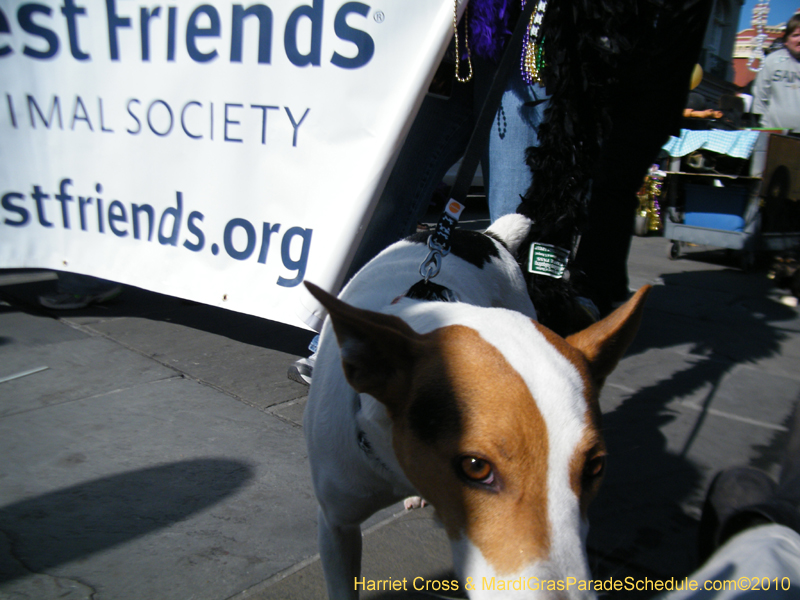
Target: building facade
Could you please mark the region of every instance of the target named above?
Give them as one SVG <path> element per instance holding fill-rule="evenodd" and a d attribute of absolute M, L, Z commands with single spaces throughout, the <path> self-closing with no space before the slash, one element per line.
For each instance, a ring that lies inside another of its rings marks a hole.
<path fill-rule="evenodd" d="M 740 87 L 745 87 L 754 80 L 765 52 L 778 40 L 782 38 L 785 27 L 785 22 L 775 25 L 767 25 L 769 14 L 769 2 L 764 2 L 756 5 L 753 11 L 750 27 L 738 32 L 733 52 L 734 84 Z"/>
<path fill-rule="evenodd" d="M 720 96 L 732 93 L 735 75 L 734 58 L 734 47 L 737 42 L 737 28 L 744 0 L 715 0 L 704 40 L 703 47 L 698 62 L 703 70 L 703 79 L 696 91 L 706 97 L 710 104 L 715 106 Z"/>

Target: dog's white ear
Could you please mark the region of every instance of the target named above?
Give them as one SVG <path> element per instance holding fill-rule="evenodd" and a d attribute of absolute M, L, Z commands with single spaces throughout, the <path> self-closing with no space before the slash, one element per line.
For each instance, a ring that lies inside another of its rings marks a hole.
<path fill-rule="evenodd" d="M 311 294 L 327 309 L 340 347 L 344 372 L 350 384 L 357 392 L 370 394 L 383 403 L 391 410 L 399 408 L 398 402 L 403 398 L 413 363 L 419 335 L 403 321 L 396 317 L 354 307 L 342 301 L 313 284 L 304 282 Z"/>
<path fill-rule="evenodd" d="M 596 383 L 601 386 L 608 375 L 612 372 L 634 338 L 641 322 L 645 301 L 652 287 L 648 285 L 639 289 L 633 297 L 606 317 L 583 330 L 566 338 L 568 343 L 582 352 L 589 362 L 591 373 Z"/>

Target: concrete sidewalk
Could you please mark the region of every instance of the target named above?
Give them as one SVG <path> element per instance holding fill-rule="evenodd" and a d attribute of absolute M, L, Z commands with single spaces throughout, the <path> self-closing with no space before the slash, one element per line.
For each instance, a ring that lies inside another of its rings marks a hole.
<path fill-rule="evenodd" d="M 0 598 L 125 600 L 324 599 L 323 583 L 316 551 L 316 504 L 311 488 L 301 424 L 307 388 L 286 379 L 287 366 L 305 352 L 312 333 L 132 288 L 112 305 L 55 315 L 38 307 L 35 298 L 53 288 L 45 273 L 0 271 L 0 486 Z M 798 310 L 780 302 L 781 292 L 760 272 L 742 273 L 724 252 L 690 248 L 679 261 L 667 260 L 668 242 L 662 238 L 634 238 L 630 263 L 631 285 L 655 284 L 640 336 L 607 385 L 602 402 L 610 458 L 607 478 L 591 512 L 590 554 L 595 576 L 682 577 L 694 568 L 695 529 L 705 488 L 717 469 L 748 463 L 775 473 L 794 403 L 800 398 L 800 320 Z M 368 579 L 418 579 L 418 583 L 451 578 L 449 547 L 429 508 L 405 513 L 397 505 L 375 516 L 365 527 L 364 576 Z M 430 598 L 419 594 L 366 593 L 365 598 Z"/>

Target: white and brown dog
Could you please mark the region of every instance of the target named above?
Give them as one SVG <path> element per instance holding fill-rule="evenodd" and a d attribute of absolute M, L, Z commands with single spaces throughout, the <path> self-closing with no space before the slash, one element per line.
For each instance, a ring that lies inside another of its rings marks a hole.
<path fill-rule="evenodd" d="M 596 493 L 604 469 L 605 451 L 600 429 L 599 389 L 636 334 L 648 288 L 643 288 L 624 306 L 584 331 L 563 339 L 538 323 L 521 272 L 512 254 L 531 226 L 521 215 L 508 215 L 483 234 L 458 230 L 436 282 L 455 297 L 456 302 L 426 301 L 407 297 L 428 251 L 424 238 L 411 238 L 387 248 L 357 274 L 337 299 L 312 285 L 307 286 L 329 312 L 321 338 L 304 424 L 315 491 L 319 502 L 319 548 L 330 599 L 358 598 L 354 583 L 361 570 L 361 523 L 376 511 L 406 497 L 419 494 L 434 506 L 451 542 L 455 570 L 461 581 L 481 582 L 482 578 L 558 580 L 590 578 L 585 547 L 588 505 Z M 532 597 L 537 593 L 483 591 L 479 584 L 469 597 Z M 572 586 L 569 590 L 541 595 L 560 598 L 593 596 Z"/>

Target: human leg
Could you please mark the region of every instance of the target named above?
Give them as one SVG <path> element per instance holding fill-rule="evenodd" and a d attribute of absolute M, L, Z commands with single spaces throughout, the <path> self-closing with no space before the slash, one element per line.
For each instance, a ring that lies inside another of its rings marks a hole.
<path fill-rule="evenodd" d="M 670 600 L 696 600 L 705 599 L 726 600 L 764 594 L 765 598 L 797 598 L 800 584 L 800 534 L 788 527 L 777 524 L 766 524 L 746 529 L 726 542 L 700 569 L 678 584 L 684 588 L 661 597 Z"/>
<path fill-rule="evenodd" d="M 800 479 L 800 411 L 797 406 L 778 482 L 763 472 L 749 467 L 736 467 L 722 471 L 713 479 L 706 496 L 698 534 L 698 553 L 703 566 L 687 579 L 694 584 L 664 597 L 671 600 L 744 598 L 751 594 L 760 595 L 766 592 L 768 598 L 797 598 L 800 585 L 800 488 L 797 484 Z"/>
<path fill-rule="evenodd" d="M 495 121 L 490 132 L 482 160 L 483 177 L 486 190 L 491 223 L 507 214 L 515 213 L 521 201 L 521 197 L 531 185 L 531 172 L 525 161 L 527 147 L 538 146 L 537 128 L 544 118 L 544 112 L 547 102 L 547 96 L 543 87 L 537 84 L 530 85 L 524 82 L 519 69 L 513 69 L 508 80 Z"/>

